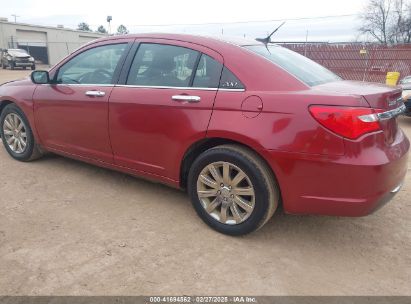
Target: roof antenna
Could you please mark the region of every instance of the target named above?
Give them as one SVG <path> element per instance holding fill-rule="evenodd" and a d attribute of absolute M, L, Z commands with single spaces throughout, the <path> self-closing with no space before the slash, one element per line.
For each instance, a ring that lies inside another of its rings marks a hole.
<path fill-rule="evenodd" d="M 265 38 L 256 38 L 255 40 L 262 43 L 267 47 L 268 44 L 271 43 L 271 37 L 287 22 L 285 21 L 279 25 L 270 35 Z"/>

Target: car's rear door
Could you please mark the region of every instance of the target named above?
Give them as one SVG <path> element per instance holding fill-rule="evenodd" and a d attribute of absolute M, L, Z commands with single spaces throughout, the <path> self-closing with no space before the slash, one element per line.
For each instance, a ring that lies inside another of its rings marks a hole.
<path fill-rule="evenodd" d="M 184 153 L 193 142 L 205 137 L 217 91 L 223 63 L 223 57 L 216 52 L 205 47 L 185 42 L 160 39 L 143 39 L 135 41 L 135 52 L 131 51 L 127 59 L 118 85 L 113 89 L 109 103 L 109 119 L 110 135 L 115 164 L 155 175 L 159 175 L 173 180 L 178 180 L 178 169 Z"/>
<path fill-rule="evenodd" d="M 47 149 L 59 151 L 107 162 L 113 162 L 113 156 L 110 144 L 108 130 L 108 102 L 112 89 L 117 81 L 124 61 L 134 39 L 117 39 L 112 41 L 107 41 L 92 45 L 81 50 L 59 66 L 54 76 L 55 83 L 38 86 L 33 96 L 36 125 L 41 142 Z"/>

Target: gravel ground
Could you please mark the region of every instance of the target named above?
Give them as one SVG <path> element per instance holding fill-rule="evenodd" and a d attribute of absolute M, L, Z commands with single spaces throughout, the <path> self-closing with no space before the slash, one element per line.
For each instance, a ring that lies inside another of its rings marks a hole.
<path fill-rule="evenodd" d="M 411 295 L 411 173 L 407 178 L 403 188 L 394 200 L 374 214 L 363 218 L 346 218 L 311 216 L 295 216 L 278 214 L 261 230 L 248 236 L 236 238 L 224 236 L 209 229 L 196 215 L 184 193 L 167 187 L 57 156 L 51 155 L 32 163 L 22 163 L 12 160 L 0 146 L 0 295 L 180 295 L 185 294 L 224 295 Z M 29 71 L 10 71 L 0 71 L 0 82 L 26 75 Z M 411 137 L 411 118 L 402 117 L 399 122 L 407 134 Z"/>

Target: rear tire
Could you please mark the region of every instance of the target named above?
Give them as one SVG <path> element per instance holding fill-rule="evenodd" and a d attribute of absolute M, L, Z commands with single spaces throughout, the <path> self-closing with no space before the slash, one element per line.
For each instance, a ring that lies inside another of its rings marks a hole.
<path fill-rule="evenodd" d="M 279 190 L 274 175 L 263 160 L 254 152 L 244 147 L 237 145 L 223 145 L 208 150 L 201 154 L 194 162 L 191 167 L 188 178 L 188 192 L 193 206 L 200 217 L 207 225 L 221 233 L 234 236 L 247 234 L 261 228 L 273 215 L 279 204 Z M 245 175 L 240 181 L 236 177 Z M 224 176 L 225 169 L 229 173 Z"/>
<path fill-rule="evenodd" d="M 7 67 L 3 61 L 2 64 L 1 64 L 3 69 L 6 69 Z"/>
<path fill-rule="evenodd" d="M 15 70 L 15 63 L 14 62 L 10 62 L 9 65 L 11 70 Z"/>
<path fill-rule="evenodd" d="M 31 70 L 35 70 L 36 68 L 35 64 L 34 66 L 33 64 L 31 67 Z"/>
<path fill-rule="evenodd" d="M 32 130 L 26 117 L 22 110 L 14 104 L 8 104 L 3 110 L 0 117 L 0 134 L 4 146 L 9 155 L 16 160 L 26 162 L 40 158 L 42 155 L 41 151 L 35 140 Z M 18 128 L 21 131 L 17 132 Z"/>

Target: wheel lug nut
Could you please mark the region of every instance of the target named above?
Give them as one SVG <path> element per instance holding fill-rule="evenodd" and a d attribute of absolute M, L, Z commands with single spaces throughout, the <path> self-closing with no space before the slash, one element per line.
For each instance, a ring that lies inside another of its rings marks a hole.
<path fill-rule="evenodd" d="M 231 194 L 230 197 L 233 198 L 234 198 L 234 194 Z"/>
<path fill-rule="evenodd" d="M 219 185 L 222 187 L 224 187 L 224 184 L 222 183 Z"/>

